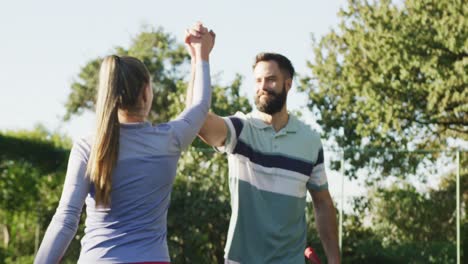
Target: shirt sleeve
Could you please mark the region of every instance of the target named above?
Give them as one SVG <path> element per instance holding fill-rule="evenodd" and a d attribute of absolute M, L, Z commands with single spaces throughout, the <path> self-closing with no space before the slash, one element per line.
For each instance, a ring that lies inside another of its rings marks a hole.
<path fill-rule="evenodd" d="M 327 190 L 328 188 L 328 182 L 325 169 L 324 162 L 324 154 L 323 147 L 319 138 L 319 146 L 316 160 L 313 166 L 312 172 L 308 181 L 306 185 L 308 190 L 310 191 L 314 191 Z"/>
<path fill-rule="evenodd" d="M 238 112 L 235 115 L 226 117 L 222 117 L 227 127 L 227 134 L 226 139 L 224 145 L 219 147 L 215 147 L 215 150 L 219 152 L 227 153 L 231 154 L 234 153 L 235 149 L 236 146 L 241 133 L 244 127 L 244 116 L 242 113 Z"/>
<path fill-rule="evenodd" d="M 74 144 L 71 150 L 63 189 L 60 201 L 57 210 L 48 227 L 36 256 L 34 263 L 41 264 L 58 263 L 66 251 L 77 230 L 82 209 L 89 190 L 89 179 L 85 176 L 89 153 L 89 146 L 83 139 Z"/>
<path fill-rule="evenodd" d="M 204 122 L 210 107 L 211 99 L 211 84 L 209 63 L 205 61 L 197 62 L 193 90 L 193 101 L 192 105 L 184 110 L 175 120 L 168 123 L 174 130 L 179 150 L 184 150 L 192 143 Z"/>

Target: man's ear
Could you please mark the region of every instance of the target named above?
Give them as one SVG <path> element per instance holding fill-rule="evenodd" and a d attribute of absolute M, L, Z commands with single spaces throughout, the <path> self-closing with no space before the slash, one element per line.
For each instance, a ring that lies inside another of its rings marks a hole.
<path fill-rule="evenodd" d="M 289 92 L 290 88 L 291 90 L 292 84 L 292 78 L 287 78 L 285 81 L 285 87 L 287 92 Z"/>

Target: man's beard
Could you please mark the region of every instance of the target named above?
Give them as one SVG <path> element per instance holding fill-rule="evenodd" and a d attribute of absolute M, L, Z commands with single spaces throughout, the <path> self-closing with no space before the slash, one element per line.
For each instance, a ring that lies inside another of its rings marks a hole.
<path fill-rule="evenodd" d="M 286 92 L 285 85 L 284 83 L 282 91 L 280 93 L 276 93 L 272 91 L 264 91 L 260 94 L 256 94 L 254 98 L 255 104 L 258 110 L 261 112 L 271 115 L 280 112 L 286 102 L 287 93 Z M 260 100 L 261 95 L 262 96 L 266 94 L 265 93 L 267 94 L 267 99 L 265 100 Z"/>

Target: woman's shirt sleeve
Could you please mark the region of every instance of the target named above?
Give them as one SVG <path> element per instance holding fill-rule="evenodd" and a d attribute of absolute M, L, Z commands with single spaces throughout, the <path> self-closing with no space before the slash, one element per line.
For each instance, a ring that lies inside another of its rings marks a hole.
<path fill-rule="evenodd" d="M 74 143 L 70 153 L 65 180 L 60 202 L 55 214 L 52 219 L 42 241 L 41 245 L 34 261 L 35 264 L 54 263 L 58 263 L 66 251 L 77 230 L 79 223 L 81 213 L 90 184 L 89 180 L 86 176 L 86 168 L 88 160 L 90 147 L 84 139 Z"/>
<path fill-rule="evenodd" d="M 168 123 L 173 127 L 176 137 L 179 150 L 184 150 L 192 143 L 202 126 L 206 118 L 211 102 L 211 88 L 210 71 L 209 62 L 203 61 L 198 63 L 197 62 L 194 82 L 192 100 L 192 104 L 187 108 L 173 121 Z"/>

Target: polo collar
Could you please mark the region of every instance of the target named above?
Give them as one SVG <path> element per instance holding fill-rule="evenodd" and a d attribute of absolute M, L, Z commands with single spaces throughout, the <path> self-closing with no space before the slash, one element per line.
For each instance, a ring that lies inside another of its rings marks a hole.
<path fill-rule="evenodd" d="M 265 129 L 271 127 L 272 129 L 272 126 L 266 123 L 262 120 L 261 113 L 257 110 L 255 110 L 250 113 L 249 113 L 248 117 L 251 121 L 254 126 L 260 129 Z M 282 129 L 279 132 L 283 131 L 293 133 L 297 132 L 297 131 L 299 127 L 298 123 L 298 119 L 294 115 L 289 112 L 288 113 L 289 117 L 287 125 Z"/>

